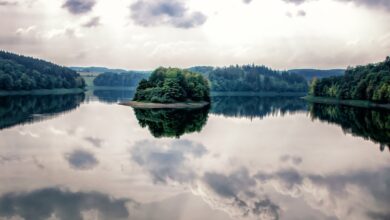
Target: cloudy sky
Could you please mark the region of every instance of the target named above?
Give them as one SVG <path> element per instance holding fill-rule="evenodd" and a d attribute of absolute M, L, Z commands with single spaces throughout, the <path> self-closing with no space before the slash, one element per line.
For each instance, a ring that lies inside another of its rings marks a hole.
<path fill-rule="evenodd" d="M 185 67 L 197 65 L 211 65 L 220 66 L 232 64 L 262 64 L 278 69 L 301 68 L 307 67 L 318 68 L 344 68 L 348 66 L 383 60 L 390 52 L 390 0 L 384 0 L 49 0 L 0 0 L 0 49 L 42 58 L 62 65 L 81 66 L 102 66 L 132 69 L 152 69 L 159 66 L 170 66 Z"/>

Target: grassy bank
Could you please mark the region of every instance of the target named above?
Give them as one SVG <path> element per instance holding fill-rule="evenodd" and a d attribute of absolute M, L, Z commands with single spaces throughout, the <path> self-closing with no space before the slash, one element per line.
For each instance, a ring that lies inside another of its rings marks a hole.
<path fill-rule="evenodd" d="M 334 98 L 324 97 L 306 96 L 302 98 L 310 102 L 327 104 L 346 105 L 355 107 L 370 108 L 380 108 L 389 109 L 390 111 L 390 104 L 382 104 L 374 103 L 369 101 L 363 100 L 342 100 Z"/>
<path fill-rule="evenodd" d="M 47 89 L 33 90 L 9 91 L 0 90 L 0 96 L 4 96 L 21 95 L 54 95 L 71 94 L 75 94 L 84 92 L 85 90 L 80 88 L 77 88 L 73 89 Z"/>
<path fill-rule="evenodd" d="M 170 103 L 153 103 L 145 102 L 129 101 L 131 102 L 126 102 L 120 103 L 121 105 L 130 106 L 134 108 L 147 109 L 189 109 L 198 108 L 202 108 L 210 104 L 207 102 L 190 102 Z"/>

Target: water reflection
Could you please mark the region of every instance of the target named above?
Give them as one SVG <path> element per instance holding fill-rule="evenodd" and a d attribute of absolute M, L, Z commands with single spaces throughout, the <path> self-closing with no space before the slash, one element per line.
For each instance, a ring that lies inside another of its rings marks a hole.
<path fill-rule="evenodd" d="M 84 98 L 84 93 L 79 94 L 53 95 L 39 95 L 31 96 L 27 95 L 23 96 L 0 96 L 0 129 L 8 128 L 19 124 L 30 123 L 37 121 L 41 121 L 48 118 L 54 117 L 60 113 L 64 113 L 71 110 L 76 108 L 83 102 Z"/>
<path fill-rule="evenodd" d="M 260 119 L 269 115 L 274 115 L 279 113 L 283 115 L 287 113 L 291 113 L 307 111 L 307 104 L 304 100 L 299 97 L 282 97 L 274 96 L 270 97 L 258 96 L 212 96 L 212 104 L 211 113 L 228 117 L 260 118 Z"/>
<path fill-rule="evenodd" d="M 70 191 L 58 188 L 46 188 L 29 192 L 19 193 L 8 193 L 0 197 L 0 216 L 12 219 L 17 216 L 27 220 L 37 220 L 52 219 L 52 218 L 64 220 L 77 220 L 90 219 L 95 216 L 99 219 L 127 219 L 129 215 L 126 203 L 131 201 L 128 199 L 114 199 L 108 195 L 96 192 L 70 192 Z"/>
<path fill-rule="evenodd" d="M 352 134 L 372 141 L 381 145 L 380 148 L 383 151 L 386 146 L 390 151 L 390 114 L 387 110 L 359 108 L 339 105 L 334 105 L 318 104 L 316 103 L 311 105 L 310 110 L 311 117 L 314 119 L 318 119 L 322 121 L 332 123 L 341 126 L 344 132 Z"/>
<path fill-rule="evenodd" d="M 127 101 L 132 99 L 135 93 L 135 91 L 133 90 L 93 90 L 93 94 L 99 101 L 109 103 L 117 103 L 123 101 Z"/>
<path fill-rule="evenodd" d="M 200 132 L 207 122 L 209 109 L 208 107 L 198 109 L 134 109 L 135 115 L 141 128 L 147 127 L 153 136 L 157 138 L 164 137 L 174 137 L 178 138 L 186 133 Z"/>
<path fill-rule="evenodd" d="M 215 104 L 208 115 L 208 109 L 198 110 L 134 110 L 128 107 L 97 100 L 84 103 L 74 111 L 41 123 L 32 123 L 0 131 L 0 219 L 92 219 L 187 220 L 210 219 L 216 220 L 239 219 L 245 220 L 266 219 L 317 219 L 321 220 L 350 219 L 364 220 L 389 219 L 390 189 L 390 157 L 374 148 L 379 142 L 388 145 L 388 112 L 333 106 L 311 106 L 309 115 L 305 110 L 307 105 L 300 98 L 254 97 L 214 97 Z M 340 128 L 355 135 L 345 135 Z M 254 117 L 262 120 L 247 120 Z M 368 141 L 355 136 L 366 137 Z"/>

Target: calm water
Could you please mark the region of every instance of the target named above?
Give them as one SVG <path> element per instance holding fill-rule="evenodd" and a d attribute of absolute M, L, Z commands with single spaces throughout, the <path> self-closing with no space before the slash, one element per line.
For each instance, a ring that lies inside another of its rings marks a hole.
<path fill-rule="evenodd" d="M 133 93 L 129 91 L 89 91 L 85 94 L 71 95 L 0 97 L 0 219 L 76 219 L 154 219 L 158 220 L 247 219 L 390 219 L 390 113 L 383 111 L 325 105 L 310 105 L 296 97 L 263 97 L 215 96 L 211 107 L 198 110 L 134 110 L 129 107 L 118 105 L 118 101 L 131 99 Z"/>

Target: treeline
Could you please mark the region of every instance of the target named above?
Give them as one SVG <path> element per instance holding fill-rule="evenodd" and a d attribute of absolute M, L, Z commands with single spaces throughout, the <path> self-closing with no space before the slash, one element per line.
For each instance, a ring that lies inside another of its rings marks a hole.
<path fill-rule="evenodd" d="M 281 72 L 273 70 L 264 66 L 247 65 L 241 66 L 236 65 L 222 68 L 217 68 L 210 72 L 208 77 L 213 91 L 229 91 L 264 92 L 306 92 L 308 89 L 308 84 L 304 77 L 284 71 Z"/>
<path fill-rule="evenodd" d="M 150 74 L 143 73 L 132 71 L 128 71 L 130 72 L 121 73 L 107 72 L 99 75 L 94 79 L 93 84 L 96 86 L 114 86 L 133 87 L 137 86 L 140 81 L 149 77 Z"/>
<path fill-rule="evenodd" d="M 201 74 L 193 73 L 189 71 L 176 68 L 166 68 L 160 67 L 152 73 L 148 80 L 142 79 L 138 86 L 134 97 L 134 101 L 141 101 L 161 103 L 168 103 L 188 101 L 210 101 L 209 92 L 209 85 L 207 80 Z"/>
<path fill-rule="evenodd" d="M 6 90 L 10 91 L 21 90 L 46 89 L 65 88 L 83 88 L 85 85 L 83 78 L 76 72 L 68 68 L 64 67 L 42 60 L 15 54 L 3 51 L 0 51 L 0 90 Z"/>
<path fill-rule="evenodd" d="M 344 76 L 326 78 L 313 80 L 310 89 L 310 94 L 314 96 L 319 96 L 336 98 L 341 99 L 364 100 L 381 103 L 390 103 L 390 57 L 387 57 L 385 61 L 375 64 L 371 64 L 364 66 L 358 66 L 354 68 L 348 68 Z"/>
<path fill-rule="evenodd" d="M 345 69 L 332 69 L 328 70 L 310 69 L 291 69 L 293 70 L 288 70 L 289 73 L 297 74 L 302 76 L 308 81 L 310 81 L 314 79 L 315 78 L 320 79 L 318 78 L 323 78 L 335 76 L 340 76 L 345 74 Z"/>

